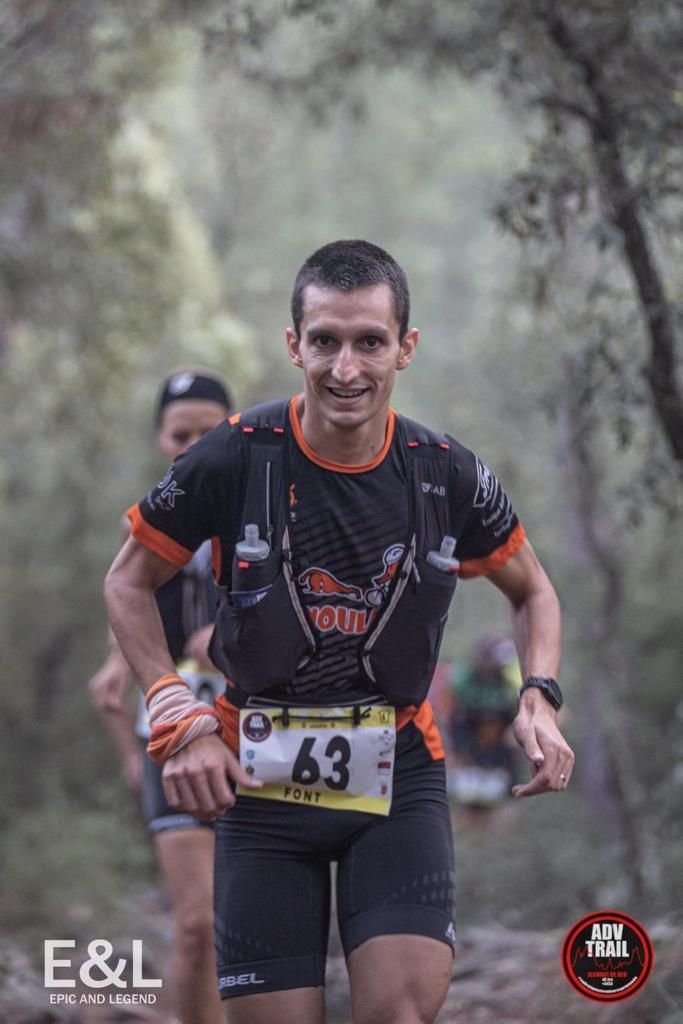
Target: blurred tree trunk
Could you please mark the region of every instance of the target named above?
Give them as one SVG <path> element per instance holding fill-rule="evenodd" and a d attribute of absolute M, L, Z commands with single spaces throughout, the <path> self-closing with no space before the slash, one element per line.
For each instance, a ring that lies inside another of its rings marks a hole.
<path fill-rule="evenodd" d="M 590 128 L 595 164 L 608 215 L 622 236 L 624 257 L 634 282 L 650 343 L 650 350 L 646 376 L 652 396 L 654 410 L 674 459 L 683 467 L 683 399 L 676 375 L 676 323 L 674 311 L 666 296 L 660 272 L 645 225 L 639 198 L 640 189 L 629 180 L 619 129 L 619 117 L 599 60 L 584 48 L 555 3 L 543 3 L 543 15 L 549 35 L 562 57 L 581 72 L 587 93 L 592 102 L 592 111 L 575 104 L 571 110 L 565 98 L 558 95 L 547 97 L 546 104 L 582 117 Z M 632 28 L 625 17 L 613 43 L 615 49 Z"/>
<path fill-rule="evenodd" d="M 601 502 L 601 470 L 596 451 L 595 434 L 586 427 L 582 411 L 585 407 L 582 384 L 586 377 L 580 358 L 566 359 L 567 381 L 561 418 L 572 486 L 572 514 L 575 525 L 573 542 L 578 545 L 576 560 L 585 567 L 587 602 L 576 617 L 580 661 L 584 665 L 576 707 L 580 722 L 579 778 L 586 799 L 611 844 L 620 855 L 622 869 L 634 897 L 646 897 L 657 892 L 661 878 L 661 867 L 654 837 L 655 831 L 647 796 L 633 759 L 632 727 L 620 702 L 629 669 L 628 654 L 624 648 L 623 613 L 626 601 L 623 554 L 615 538 L 615 528 Z"/>

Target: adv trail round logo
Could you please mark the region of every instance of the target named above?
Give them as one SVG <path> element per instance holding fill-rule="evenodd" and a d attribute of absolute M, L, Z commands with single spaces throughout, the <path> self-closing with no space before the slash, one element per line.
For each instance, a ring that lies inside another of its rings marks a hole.
<path fill-rule="evenodd" d="M 654 961 L 652 944 L 646 931 L 636 920 L 619 911 L 601 911 L 586 916 L 574 924 L 565 938 L 562 950 L 562 964 L 567 979 L 574 989 L 589 999 L 601 1002 L 613 1002 L 629 998 L 641 989 L 650 977 Z"/>

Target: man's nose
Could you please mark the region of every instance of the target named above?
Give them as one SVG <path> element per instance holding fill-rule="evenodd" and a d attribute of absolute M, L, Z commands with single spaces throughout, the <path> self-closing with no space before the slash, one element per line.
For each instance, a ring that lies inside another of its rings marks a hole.
<path fill-rule="evenodd" d="M 333 374 L 336 380 L 341 384 L 348 384 L 354 381 L 358 374 L 358 364 L 356 354 L 352 346 L 343 344 L 339 348 L 333 369 Z"/>

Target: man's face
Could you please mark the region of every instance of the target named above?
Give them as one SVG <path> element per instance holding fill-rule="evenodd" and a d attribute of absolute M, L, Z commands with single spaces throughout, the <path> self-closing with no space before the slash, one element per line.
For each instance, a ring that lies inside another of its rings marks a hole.
<path fill-rule="evenodd" d="M 157 442 L 161 450 L 169 461 L 173 461 L 202 436 L 225 419 L 228 411 L 217 402 L 204 399 L 187 399 L 170 403 L 163 411 L 157 435 Z"/>
<path fill-rule="evenodd" d="M 304 369 L 304 391 L 306 415 L 325 419 L 329 424 L 342 429 L 353 429 L 376 417 L 385 419 L 397 371 L 404 368 L 412 360 L 418 340 L 418 332 L 410 329 L 401 340 L 399 324 L 394 313 L 392 291 L 387 283 L 346 292 L 310 284 L 304 291 L 303 312 L 299 339 L 291 328 L 286 334 L 291 362 Z"/>

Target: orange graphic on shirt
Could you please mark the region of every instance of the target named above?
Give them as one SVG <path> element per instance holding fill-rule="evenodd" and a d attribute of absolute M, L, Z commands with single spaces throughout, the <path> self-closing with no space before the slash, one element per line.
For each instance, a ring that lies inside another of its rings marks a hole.
<path fill-rule="evenodd" d="M 339 580 L 331 573 L 323 569 L 314 567 L 307 570 L 299 576 L 299 582 L 304 593 L 309 594 L 335 595 L 346 596 L 358 601 L 363 601 L 363 592 L 360 587 L 345 584 Z"/>
<path fill-rule="evenodd" d="M 348 634 L 358 634 L 366 632 L 378 609 L 382 604 L 398 571 L 404 551 L 403 544 L 393 544 L 383 552 L 383 567 L 381 572 L 371 578 L 370 585 L 364 588 L 343 582 L 332 573 L 319 567 L 311 567 L 299 575 L 298 582 L 304 594 L 323 596 L 329 598 L 346 598 L 364 604 L 371 609 L 369 613 L 363 610 L 340 606 L 325 605 L 308 607 L 307 613 L 314 625 L 323 633 L 337 631 Z"/>

